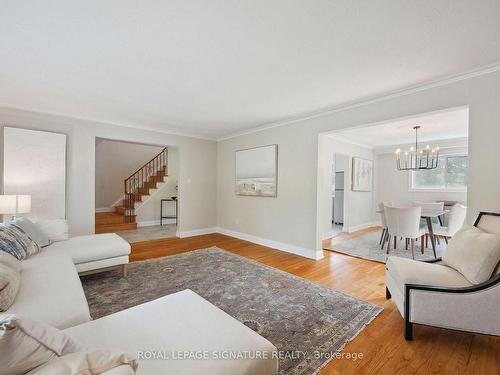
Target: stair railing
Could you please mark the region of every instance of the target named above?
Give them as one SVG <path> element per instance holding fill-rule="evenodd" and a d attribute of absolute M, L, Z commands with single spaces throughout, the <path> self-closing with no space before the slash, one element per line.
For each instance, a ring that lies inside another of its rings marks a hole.
<path fill-rule="evenodd" d="M 135 214 L 135 203 L 137 195 L 141 194 L 141 189 L 146 189 L 146 183 L 149 182 L 152 176 L 157 176 L 160 171 L 164 171 L 165 176 L 168 174 L 168 150 L 166 147 L 152 159 L 127 178 L 124 181 L 124 201 L 123 201 L 125 209 L 124 216 L 124 222 L 133 222 Z"/>

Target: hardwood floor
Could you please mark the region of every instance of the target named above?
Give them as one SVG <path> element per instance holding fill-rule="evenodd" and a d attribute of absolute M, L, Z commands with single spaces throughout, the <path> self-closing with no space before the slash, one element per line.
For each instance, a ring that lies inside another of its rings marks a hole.
<path fill-rule="evenodd" d="M 494 374 L 500 374 L 500 337 L 463 333 L 415 325 L 413 342 L 406 342 L 403 337 L 403 320 L 393 301 L 385 299 L 384 264 L 360 259 L 325 250 L 325 257 L 318 261 L 311 260 L 241 240 L 219 234 L 210 234 L 182 239 L 172 238 L 141 242 L 132 244 L 131 260 L 134 261 L 170 255 L 207 247 L 215 246 L 310 280 L 317 283 L 349 294 L 383 307 L 384 311 L 351 342 L 344 348 L 343 353 L 362 353 L 363 358 L 355 361 L 348 359 L 334 359 L 320 373 L 321 375 L 342 374 Z M 341 234 L 333 239 L 334 243 L 377 229 L 368 229 L 351 235 Z M 330 244 L 330 239 L 323 244 Z"/>

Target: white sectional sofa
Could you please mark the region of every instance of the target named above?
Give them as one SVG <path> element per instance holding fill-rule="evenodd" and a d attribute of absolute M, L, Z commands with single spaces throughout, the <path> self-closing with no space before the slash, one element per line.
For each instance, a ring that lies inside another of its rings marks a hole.
<path fill-rule="evenodd" d="M 180 292 L 92 321 L 78 272 L 102 270 L 119 265 L 127 264 L 130 247 L 115 247 L 121 242 L 113 234 L 78 237 L 55 243 L 42 249 L 40 253 L 33 255 L 22 262 L 21 285 L 15 300 L 8 310 L 0 314 L 0 319 L 11 314 L 20 314 L 64 330 L 75 339 L 90 348 L 110 347 L 125 351 L 138 358 L 139 366 L 136 374 L 152 375 L 165 374 L 269 375 L 277 372 L 278 360 L 275 355 L 276 349 L 270 342 L 190 290 Z M 147 355 L 153 351 L 169 353 L 190 351 L 194 353 L 208 353 L 211 357 L 203 360 L 162 359 L 152 360 Z M 222 354 L 237 351 L 255 353 L 261 359 L 218 359 Z M 107 256 L 102 256 L 102 250 Z"/>

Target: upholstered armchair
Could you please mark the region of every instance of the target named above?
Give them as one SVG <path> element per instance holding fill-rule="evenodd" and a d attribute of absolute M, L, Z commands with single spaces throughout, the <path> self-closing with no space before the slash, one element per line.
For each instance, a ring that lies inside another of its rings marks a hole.
<path fill-rule="evenodd" d="M 413 340 L 413 324 L 425 325 L 484 334 L 500 335 L 500 315 L 498 311 L 500 304 L 500 264 L 496 266 L 489 280 L 476 284 L 472 283 L 458 271 L 446 265 L 439 259 L 426 262 L 421 262 L 410 259 L 394 257 L 389 257 L 386 266 L 386 297 L 393 299 L 405 321 L 405 330 L 404 335 L 406 340 Z M 500 235 L 500 214 L 481 212 L 473 225 L 485 232 Z"/>

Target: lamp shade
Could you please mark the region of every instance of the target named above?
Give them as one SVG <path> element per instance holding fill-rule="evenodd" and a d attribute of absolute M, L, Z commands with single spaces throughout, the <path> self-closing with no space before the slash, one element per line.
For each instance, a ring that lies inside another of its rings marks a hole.
<path fill-rule="evenodd" d="M 31 196 L 29 195 L 17 195 L 17 209 L 15 213 L 16 214 L 26 213 L 30 213 L 31 211 Z"/>
<path fill-rule="evenodd" d="M 16 210 L 16 206 L 17 196 L 15 195 L 0 195 L 0 214 L 15 214 Z"/>
<path fill-rule="evenodd" d="M 0 214 L 9 214 L 16 215 L 22 213 L 29 213 L 31 210 L 31 195 L 0 195 Z"/>

